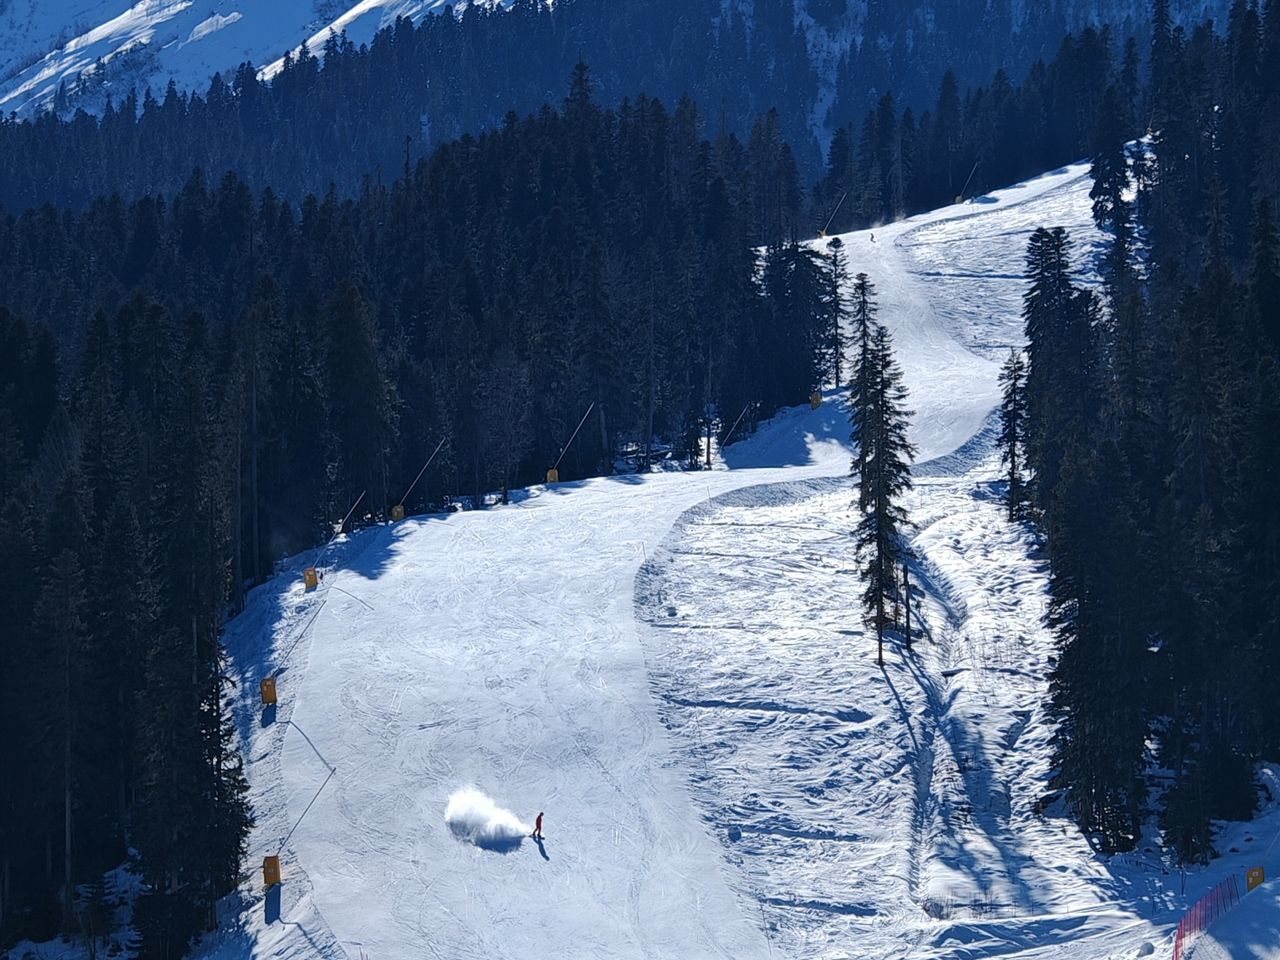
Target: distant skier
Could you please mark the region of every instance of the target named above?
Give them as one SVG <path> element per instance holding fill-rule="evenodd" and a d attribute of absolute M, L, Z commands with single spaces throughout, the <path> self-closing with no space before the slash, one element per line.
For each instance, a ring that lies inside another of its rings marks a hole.
<path fill-rule="evenodd" d="M 870 242 L 874 244 L 875 240 L 874 233 L 872 232 L 870 235 Z"/>
<path fill-rule="evenodd" d="M 536 818 L 535 827 L 531 837 L 536 840 L 543 840 L 542 831 L 543 813 L 540 811 Z"/>

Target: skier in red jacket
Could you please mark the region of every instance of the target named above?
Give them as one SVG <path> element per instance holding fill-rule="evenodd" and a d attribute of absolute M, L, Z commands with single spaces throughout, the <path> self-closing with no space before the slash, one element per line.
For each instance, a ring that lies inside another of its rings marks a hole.
<path fill-rule="evenodd" d="M 536 818 L 535 827 L 531 837 L 536 840 L 542 839 L 542 829 L 543 813 L 540 811 Z"/>

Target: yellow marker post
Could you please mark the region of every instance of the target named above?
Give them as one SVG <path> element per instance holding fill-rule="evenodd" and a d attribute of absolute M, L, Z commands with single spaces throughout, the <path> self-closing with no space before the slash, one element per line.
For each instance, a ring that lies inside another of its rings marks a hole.
<path fill-rule="evenodd" d="M 1257 866 L 1248 869 L 1246 873 L 1246 880 L 1247 892 L 1250 892 L 1265 882 L 1265 869 L 1261 866 Z"/>
<path fill-rule="evenodd" d="M 304 569 L 303 575 L 305 591 L 309 592 L 316 589 L 318 585 L 318 573 L 316 567 L 309 567 Z"/>
<path fill-rule="evenodd" d="M 274 676 L 262 679 L 260 685 L 261 699 L 263 706 L 271 706 L 276 705 L 277 699 L 276 680 Z"/>
<path fill-rule="evenodd" d="M 263 865 L 263 876 L 265 886 L 269 888 L 280 883 L 281 879 L 279 856 L 274 855 L 264 856 Z"/>

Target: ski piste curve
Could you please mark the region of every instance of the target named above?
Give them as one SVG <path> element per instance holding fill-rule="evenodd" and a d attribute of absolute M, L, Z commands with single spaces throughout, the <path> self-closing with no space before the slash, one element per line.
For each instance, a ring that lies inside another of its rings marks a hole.
<path fill-rule="evenodd" d="M 205 955 L 403 958 L 893 956 L 1035 955 L 1042 935 L 1059 946 L 1078 928 L 1098 949 L 1069 955 L 1109 957 L 1144 924 L 1125 904 L 1107 908 L 1099 884 L 1108 875 L 1080 841 L 1028 849 L 1069 856 L 1064 897 L 1027 896 L 1046 921 L 994 920 L 986 928 L 948 901 L 950 844 L 974 842 L 977 860 L 1006 845 L 1012 825 L 950 835 L 941 805 L 968 795 L 956 752 L 983 728 L 979 712 L 934 716 L 941 697 L 964 700 L 919 678 L 896 686 L 901 716 L 866 710 L 891 750 L 905 729 L 922 742 L 910 752 L 902 786 L 889 777 L 847 797 L 852 851 L 861 828 L 882 856 L 835 866 L 886 871 L 850 878 L 843 897 L 805 897 L 803 884 L 825 882 L 766 854 L 743 857 L 718 827 L 716 788 L 766 793 L 775 782 L 767 754 L 758 758 L 756 783 L 699 779 L 697 727 L 717 731 L 714 719 L 690 723 L 675 714 L 663 678 L 683 660 L 699 661 L 696 631 L 686 631 L 674 653 L 639 593 L 694 521 L 723 509 L 810 510 L 813 495 L 839 503 L 849 468 L 847 413 L 834 390 L 819 409 L 784 410 L 747 440 L 729 446 L 715 471 L 601 478 L 522 491 L 509 507 L 409 520 L 344 538 L 327 554 L 322 587 L 308 596 L 292 569 L 258 590 L 226 636 L 243 694 L 237 705 L 257 821 L 249 861 L 274 852 L 328 771 L 306 738 L 338 772 L 281 852 L 285 883 L 264 903 L 258 876 L 245 882 L 239 914 L 204 948 Z M 870 275 L 909 390 L 919 487 L 910 508 L 918 524 L 924 611 L 940 651 L 958 644 L 942 635 L 984 597 L 984 583 L 964 580 L 973 558 L 956 545 L 978 528 L 947 530 L 949 512 L 981 509 L 970 493 L 990 480 L 997 369 L 1009 345 L 1021 343 L 1021 271 L 1026 238 L 1034 227 L 1064 225 L 1087 251 L 1100 240 L 1089 217 L 1087 166 L 1078 164 L 931 214 L 842 236 L 852 272 Z M 449 795 L 472 785 L 527 820 L 542 809 L 562 840 L 541 854 L 532 841 L 500 854 L 457 841 L 443 821 Z M 267 723 L 256 704 L 257 679 L 280 669 L 280 713 Z M 901 904 L 858 892 L 896 874 L 905 877 Z M 990 889 L 1044 883 L 1009 865 L 990 876 Z M 1016 601 L 1043 590 L 1042 575 L 1026 557 Z M 908 835 L 877 831 L 876 818 L 885 811 L 906 816 Z M 1046 752 L 1041 743 L 1019 775 L 1034 782 Z M 1007 557 L 1026 553 L 1026 538 L 1008 535 Z M 711 600 L 712 622 L 733 618 Z M 852 582 L 843 604 L 855 624 Z M 870 660 L 867 649 L 852 646 L 846 657 Z"/>

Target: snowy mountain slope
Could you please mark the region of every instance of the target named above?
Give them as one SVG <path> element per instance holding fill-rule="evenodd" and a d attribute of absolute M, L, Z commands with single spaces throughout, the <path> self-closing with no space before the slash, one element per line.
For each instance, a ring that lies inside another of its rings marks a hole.
<path fill-rule="evenodd" d="M 171 78 L 181 89 L 204 90 L 215 72 L 227 73 L 245 61 L 261 66 L 278 61 L 288 51 L 308 41 L 317 49 L 331 31 L 344 32 L 356 44 L 370 40 L 378 29 L 403 16 L 416 19 L 445 5 L 446 0 L 157 0 L 57 0 L 12 0 L 0 4 L 0 113 L 26 112 L 52 101 L 62 83 L 73 86 L 107 63 L 110 85 L 119 100 L 132 86 L 151 87 L 159 94 Z"/>
<path fill-rule="evenodd" d="M 989 426 L 1001 345 L 1017 341 L 1021 254 L 1032 225 L 1060 223 L 1089 238 L 1087 170 L 1077 165 L 964 205 L 844 239 L 853 268 L 871 273 L 910 388 L 921 462 L 912 499 L 922 636 L 910 661 L 891 650 L 882 674 L 855 611 L 846 415 L 834 393 L 819 410 L 791 409 L 725 451 L 721 470 L 600 479 L 528 491 L 507 508 L 411 520 L 358 534 L 323 556 L 321 589 L 304 595 L 295 569 L 259 589 L 226 638 L 244 695 L 236 706 L 258 818 L 241 900 L 205 957 L 715 957 L 1133 957 L 1144 943 L 1163 943 L 1184 899 L 1150 857 L 1099 860 L 1067 820 L 1033 812 L 1045 788 L 1048 727 L 1041 709 L 1051 645 L 1039 622 L 1045 575 L 1028 533 L 1003 521 Z M 526 823 L 546 810 L 545 843 L 516 840 L 486 850 L 455 835 L 444 814 L 454 792 L 475 786 Z M 264 899 L 256 862 L 282 850 L 285 882 Z M 279 712 L 260 715 L 256 681 L 275 670 L 280 680 Z M 1241 859 L 1230 856 L 1186 883 L 1190 900 Z"/>
<path fill-rule="evenodd" d="M 370 40 L 376 31 L 401 16 L 416 20 L 451 5 L 456 10 L 474 3 L 499 5 L 507 0 L 372 0 L 0 0 L 0 112 L 26 115 L 55 102 L 60 85 L 81 89 L 73 105 L 100 111 L 109 93 L 118 101 L 133 87 L 161 92 L 172 79 L 180 89 L 204 92 L 214 72 L 227 72 L 247 61 L 274 76 L 285 53 L 307 43 L 317 54 L 331 31 L 344 32 L 356 44 Z M 838 65 L 855 43 L 864 44 L 869 6 L 866 0 L 801 0 L 795 6 L 796 24 L 803 32 L 819 88 L 809 120 L 820 141 L 825 139 L 826 112 L 833 102 Z M 919 0 L 915 4 L 879 5 L 877 18 L 893 32 L 878 41 L 888 49 L 898 42 L 910 49 L 927 34 L 945 37 L 962 20 L 994 13 L 999 4 L 958 4 Z M 1148 0 L 1070 0 L 1055 6 L 1051 43 L 1057 43 L 1057 30 L 1111 22 L 1122 33 L 1141 30 L 1149 15 Z M 1034 55 L 1048 55 L 1051 49 L 1021 50 L 1026 39 L 1011 35 L 1007 46 L 967 80 L 982 81 L 1002 63 L 1018 74 Z M 1198 22 L 1206 16 L 1225 17 L 1229 0 L 1174 0 L 1170 7 L 1180 23 Z M 1011 0 L 1007 21 L 1015 35 L 1044 10 L 1024 0 Z M 932 92 L 937 76 L 901 78 L 901 82 L 918 83 L 913 95 Z M 755 3 L 737 0 L 727 4 L 752 17 Z M 938 52 L 940 59 L 963 58 L 964 49 Z M 574 39 L 589 45 L 589 36 Z M 596 64 L 607 73 L 608 62 Z"/>

